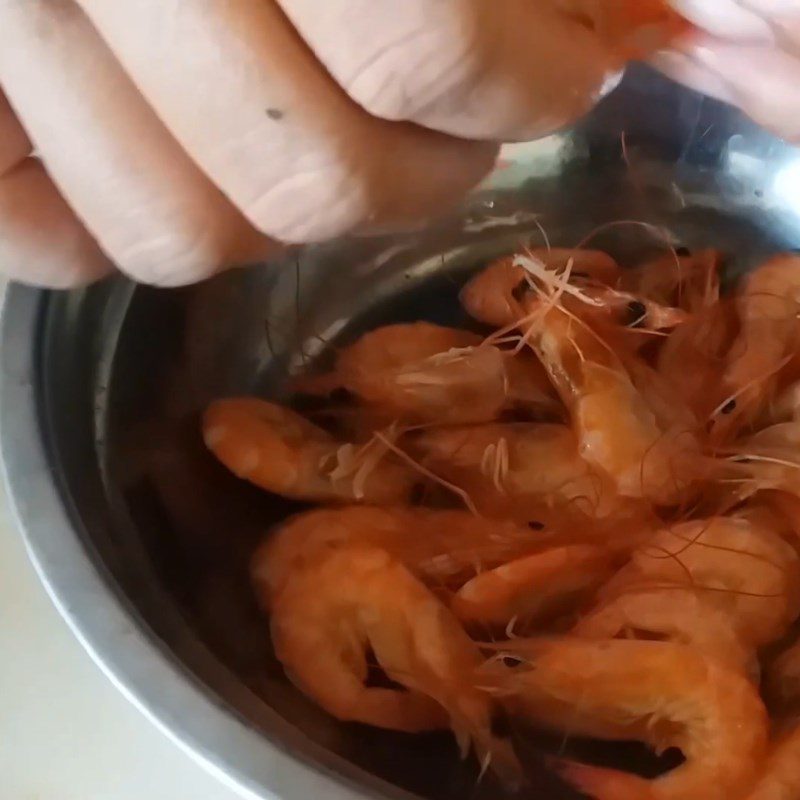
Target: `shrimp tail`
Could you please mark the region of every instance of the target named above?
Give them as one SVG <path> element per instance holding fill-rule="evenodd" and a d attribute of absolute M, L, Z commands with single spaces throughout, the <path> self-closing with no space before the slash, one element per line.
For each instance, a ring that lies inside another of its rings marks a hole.
<path fill-rule="evenodd" d="M 567 761 L 559 761 L 554 764 L 555 769 L 565 781 L 582 793 L 596 800 L 653 800 L 655 796 L 652 783 L 638 776 L 616 770 L 597 767 L 580 763 Z"/>

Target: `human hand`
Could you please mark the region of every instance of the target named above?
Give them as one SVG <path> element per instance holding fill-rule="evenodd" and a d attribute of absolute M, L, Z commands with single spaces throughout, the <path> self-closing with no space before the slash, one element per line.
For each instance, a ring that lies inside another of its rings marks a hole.
<path fill-rule="evenodd" d="M 106 0 L 0 0 L 0 85 L 11 105 L 0 95 L 0 268 L 16 279 L 54 286 L 73 285 L 97 278 L 115 265 L 138 280 L 169 286 L 199 280 L 229 265 L 256 261 L 284 242 L 306 242 L 423 218 L 455 202 L 493 167 L 498 141 L 533 138 L 566 124 L 587 111 L 619 69 L 595 35 L 532 0 L 154 0 L 125 3 Z M 31 158 L 32 141 L 48 172 Z"/>
<path fill-rule="evenodd" d="M 800 142 L 800 0 L 669 0 L 675 9 L 698 27 L 699 31 L 679 40 L 671 50 L 659 53 L 654 59 L 655 65 L 670 76 L 707 94 L 739 106 L 758 123 L 789 140 Z"/>

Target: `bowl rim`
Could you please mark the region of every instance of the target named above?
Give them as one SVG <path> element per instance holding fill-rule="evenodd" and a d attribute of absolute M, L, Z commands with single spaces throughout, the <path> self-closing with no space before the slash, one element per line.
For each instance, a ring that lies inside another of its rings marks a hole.
<path fill-rule="evenodd" d="M 47 447 L 42 429 L 37 388 L 37 362 L 41 312 L 50 291 L 8 282 L 0 291 L 0 465 L 8 500 L 10 520 L 22 537 L 31 562 L 51 601 L 88 654 L 113 685 L 161 731 L 192 759 L 236 794 L 254 800 L 324 797 L 328 800 L 362 800 L 370 796 L 409 798 L 414 796 L 360 769 L 368 784 L 360 790 L 350 778 L 323 765 L 293 756 L 289 748 L 280 747 L 236 715 L 182 664 L 164 650 L 129 608 L 121 592 L 96 564 L 80 537 L 49 466 Z"/>

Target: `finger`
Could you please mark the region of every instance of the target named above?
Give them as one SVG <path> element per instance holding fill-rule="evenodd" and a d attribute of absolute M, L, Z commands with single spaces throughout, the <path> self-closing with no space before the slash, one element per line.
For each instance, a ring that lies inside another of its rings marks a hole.
<path fill-rule="evenodd" d="M 119 267 L 139 280 L 161 284 L 176 284 L 202 279 L 223 266 L 259 256 L 266 244 L 183 152 L 133 86 L 83 14 L 70 0 L 8 0 L 0 4 L 0 78 L 59 189 L 104 249 Z"/>
<path fill-rule="evenodd" d="M 504 140 L 534 138 L 571 122 L 590 108 L 620 69 L 595 36 L 581 26 L 532 0 L 451 0 L 403 0 L 278 0 L 289 18 L 342 87 L 369 113 L 390 120 L 408 120 L 458 136 Z"/>
<path fill-rule="evenodd" d="M 283 241 L 300 242 L 328 238 L 365 224 L 420 218 L 455 202 L 490 169 L 497 151 L 494 147 L 447 137 L 414 126 L 392 124 L 370 117 L 345 96 L 313 56 L 272 0 L 142 0 L 124 7 L 102 0 L 79 0 L 157 112 L 196 161 L 260 230 Z"/>
<path fill-rule="evenodd" d="M 690 85 L 694 84 L 701 88 L 704 81 L 717 87 L 717 95 L 739 106 L 758 123 L 785 138 L 800 142 L 800 59 L 772 46 L 745 45 L 698 35 L 681 44 L 676 58 L 658 61 L 674 78 Z"/>
<path fill-rule="evenodd" d="M 0 266 L 6 277 L 28 283 L 56 287 L 66 287 L 90 282 L 107 272 L 111 266 L 96 244 L 60 196 L 40 164 L 29 156 L 32 145 L 13 112 L 4 94 L 0 91 Z"/>
<path fill-rule="evenodd" d="M 31 153 L 32 146 L 24 130 L 17 120 L 15 115 L 4 94 L 0 91 L 0 175 L 4 174 Z"/>
<path fill-rule="evenodd" d="M 772 31 L 768 15 L 776 13 L 779 8 L 798 4 L 795 0 L 756 0 L 741 2 L 737 0 L 669 0 L 672 7 L 687 19 L 710 34 L 722 38 L 768 42 L 772 40 Z"/>
<path fill-rule="evenodd" d="M 54 288 L 65 288 L 89 283 L 101 277 L 111 269 L 111 264 L 58 192 L 42 166 L 36 159 L 27 158 L 0 177 L 0 264 L 5 277 L 21 282 Z"/>
<path fill-rule="evenodd" d="M 655 55 L 651 60 L 652 65 L 669 77 L 705 95 L 731 104 L 735 102 L 733 91 L 723 78 L 714 74 L 682 53 L 674 51 L 664 51 Z"/>

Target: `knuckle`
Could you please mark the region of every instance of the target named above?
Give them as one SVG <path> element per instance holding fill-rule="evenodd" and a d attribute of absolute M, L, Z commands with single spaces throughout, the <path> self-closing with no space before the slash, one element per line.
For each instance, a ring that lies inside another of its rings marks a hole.
<path fill-rule="evenodd" d="M 279 177 L 244 208 L 244 213 L 258 229 L 268 236 L 288 244 L 300 244 L 321 241 L 345 234 L 363 222 L 369 215 L 369 205 L 364 180 L 344 163 L 333 163 L 326 166 L 318 166 L 309 170 L 294 170 Z"/>
<path fill-rule="evenodd" d="M 454 27 L 443 22 L 438 25 L 425 24 L 421 19 L 419 27 L 398 38 L 384 44 L 356 69 L 344 83 L 343 88 L 354 101 L 373 116 L 393 121 L 413 119 L 428 106 L 467 84 L 472 73 L 472 50 L 468 47 L 463 34 L 450 30 Z"/>
<path fill-rule="evenodd" d="M 202 280 L 212 275 L 225 265 L 227 254 L 224 241 L 214 232 L 204 232 L 198 228 L 179 231 L 164 229 L 158 232 L 153 232 L 139 240 L 109 248 L 119 269 L 137 281 L 157 286 L 179 286 Z"/>

